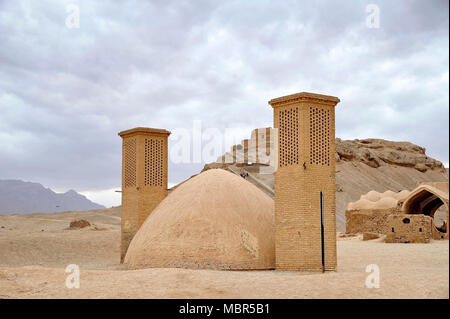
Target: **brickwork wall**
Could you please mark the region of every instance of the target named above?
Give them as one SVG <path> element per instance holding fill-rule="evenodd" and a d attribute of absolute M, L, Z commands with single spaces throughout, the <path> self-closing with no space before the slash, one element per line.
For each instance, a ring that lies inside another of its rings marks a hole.
<path fill-rule="evenodd" d="M 276 268 L 282 270 L 322 271 L 322 254 L 320 192 L 324 197 L 324 232 L 325 270 L 335 270 L 337 266 L 336 243 L 336 212 L 335 189 L 335 118 L 334 107 L 340 101 L 336 98 L 307 93 L 301 93 L 296 95 L 275 99 L 269 102 L 274 109 L 274 127 L 279 129 L 279 166 L 275 174 L 275 182 Z"/>
<path fill-rule="evenodd" d="M 445 208 L 448 221 L 448 183 L 441 182 L 437 183 L 428 182 L 422 183 L 404 197 L 397 198 L 388 196 L 399 200 L 395 206 L 382 208 L 369 208 L 368 203 L 374 207 L 387 197 L 386 196 L 375 202 L 367 201 L 367 197 L 371 192 L 361 197 L 359 201 L 349 204 L 345 213 L 346 217 L 346 233 L 358 233 L 371 232 L 390 235 L 390 240 L 393 241 L 393 236 L 389 222 L 392 222 L 393 217 L 388 217 L 392 214 L 396 214 L 414 216 L 418 214 L 429 216 L 432 220 L 430 232 L 431 232 L 431 238 L 437 240 L 448 239 L 448 227 L 446 227 L 444 232 L 439 231 L 434 224 L 434 213 L 442 204 Z M 404 235 L 398 235 L 402 238 L 405 237 Z M 401 239 L 395 242 L 401 242 Z M 406 242 L 410 239 L 404 239 Z M 383 204 L 389 204 L 389 202 Z"/>
<path fill-rule="evenodd" d="M 164 130 L 144 128 L 135 128 L 118 134 L 123 138 L 122 145 L 122 210 L 121 233 L 121 262 L 123 262 L 126 252 L 131 241 L 145 220 L 161 201 L 167 196 L 168 158 L 168 136 L 170 132 Z"/>
<path fill-rule="evenodd" d="M 396 207 L 388 209 L 365 209 L 355 210 L 349 211 L 348 209 L 345 213 L 346 217 L 346 233 L 355 233 L 372 232 L 382 234 L 386 232 L 387 217 L 397 211 Z"/>
<path fill-rule="evenodd" d="M 446 211 L 446 222 L 449 222 L 449 182 L 426 182 L 420 184 L 417 188 L 413 190 L 408 198 L 404 202 L 402 206 L 402 213 L 409 213 L 413 214 L 418 212 L 422 212 L 434 217 L 435 211 L 443 204 Z M 442 239 L 449 240 L 449 228 L 447 224 L 445 234 L 437 230 L 433 221 L 432 234 L 432 238 L 438 240 Z"/>
<path fill-rule="evenodd" d="M 386 229 L 385 231 L 386 235 L 385 242 L 388 243 L 428 243 L 432 237 L 433 218 L 422 214 L 393 214 L 388 216 Z"/>

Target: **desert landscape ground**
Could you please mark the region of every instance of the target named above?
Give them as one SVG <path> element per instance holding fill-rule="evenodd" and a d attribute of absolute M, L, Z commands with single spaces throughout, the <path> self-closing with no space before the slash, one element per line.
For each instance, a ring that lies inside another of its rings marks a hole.
<path fill-rule="evenodd" d="M 120 207 L 108 209 L 79 212 L 66 212 L 62 213 L 0 216 L 0 298 L 449 298 L 449 241 L 434 241 L 429 244 L 384 244 L 381 239 L 362 241 L 361 236 L 352 237 L 338 236 L 338 272 L 314 273 L 267 271 L 223 271 L 162 268 L 127 270 L 119 263 L 120 249 Z M 64 270 L 68 264 L 77 264 L 80 268 L 81 279 L 80 288 L 66 289 L 65 281 L 68 274 Z M 380 271 L 380 288 L 365 288 L 366 268 L 368 264 L 378 264 Z M 92 223 L 91 227 L 80 229 L 69 229 L 69 223 L 76 219 L 85 219 Z"/>
<path fill-rule="evenodd" d="M 338 141 L 336 174 L 337 194 L 337 258 L 338 270 L 324 273 L 277 271 L 272 270 L 256 271 L 229 271 L 170 268 L 151 268 L 132 270 L 120 263 L 120 243 L 121 207 L 86 211 L 5 215 L 0 215 L 0 298 L 449 298 L 449 244 L 447 240 L 432 242 L 428 244 L 404 244 L 384 243 L 384 238 L 363 241 L 362 235 L 345 234 L 345 219 L 344 212 L 346 205 L 372 189 L 379 191 L 411 189 L 423 181 L 448 181 L 448 171 L 440 162 L 426 156 L 424 149 L 411 143 L 377 140 L 355 141 Z M 253 183 L 268 195 L 273 194 L 273 175 L 259 175 L 253 166 L 218 165 L 238 176 L 242 168 L 254 179 L 247 178 L 248 182 Z M 64 271 L 70 263 L 80 266 L 80 288 L 67 288 L 65 284 L 68 274 Z M 380 288 L 370 288 L 365 285 L 367 276 L 366 267 L 372 264 L 378 265 L 380 272 Z M 83 228 L 70 228 L 70 222 L 81 219 L 89 221 L 90 226 Z M 217 165 L 206 165 L 204 170 L 214 169 Z M 216 190 L 217 195 L 225 196 L 226 191 Z M 169 190 L 170 194 L 177 186 Z"/>

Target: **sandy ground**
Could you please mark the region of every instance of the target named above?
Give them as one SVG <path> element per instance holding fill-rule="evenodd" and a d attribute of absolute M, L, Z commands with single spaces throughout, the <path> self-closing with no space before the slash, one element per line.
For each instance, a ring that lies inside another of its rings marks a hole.
<path fill-rule="evenodd" d="M 119 264 L 120 212 L 117 208 L 100 211 L 59 213 L 55 214 L 36 214 L 24 216 L 0 216 L 0 298 L 449 298 L 449 241 L 435 241 L 429 244 L 384 244 L 381 239 L 362 241 L 360 237 L 338 238 L 338 272 L 312 273 L 265 271 L 222 271 L 175 269 L 160 269 L 126 270 Z M 65 267 L 69 264 L 78 264 L 81 271 L 81 288 L 68 289 L 65 285 L 66 278 Z M 365 288 L 366 268 L 368 264 L 378 264 L 380 271 L 380 288 Z M 68 224 L 75 218 L 84 218 L 94 223 L 98 229 L 68 230 Z"/>

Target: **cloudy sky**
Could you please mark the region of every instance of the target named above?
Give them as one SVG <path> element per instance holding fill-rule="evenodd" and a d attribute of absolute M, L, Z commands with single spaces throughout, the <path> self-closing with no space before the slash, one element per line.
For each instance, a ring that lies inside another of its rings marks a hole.
<path fill-rule="evenodd" d="M 342 100 L 336 110 L 336 136 L 346 139 L 374 137 L 410 141 L 425 147 L 429 155 L 441 161 L 448 167 L 449 157 L 449 29 L 448 1 L 377 1 L 337 0 L 324 1 L 231 1 L 94 1 L 70 0 L 12 1 L 0 0 L 0 179 L 19 179 L 38 182 L 57 191 L 76 190 L 107 206 L 120 204 L 120 194 L 112 192 L 121 185 L 121 139 L 116 135 L 121 130 L 142 126 L 191 131 L 194 124 L 201 120 L 202 128 L 238 129 L 244 139 L 253 128 L 272 126 L 272 110 L 267 101 L 275 97 L 305 91 L 337 96 Z M 198 172 L 203 166 L 202 162 L 177 164 L 170 162 L 169 183 L 175 184 Z M 368 28 L 367 17 L 372 15 L 379 13 L 379 26 L 373 18 Z M 375 3 L 379 11 L 366 6 Z M 75 22 L 79 10 L 79 28 Z"/>

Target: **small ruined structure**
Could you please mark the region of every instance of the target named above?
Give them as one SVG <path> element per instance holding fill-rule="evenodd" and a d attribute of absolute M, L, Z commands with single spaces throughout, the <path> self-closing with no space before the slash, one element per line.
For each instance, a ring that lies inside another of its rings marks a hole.
<path fill-rule="evenodd" d="M 221 169 L 211 169 L 191 178 L 171 192 L 150 215 L 132 240 L 125 258 L 125 262 L 129 268 L 162 267 L 171 267 L 213 269 L 271 269 L 275 268 L 274 213 L 273 200 L 252 184 L 240 177 Z"/>
<path fill-rule="evenodd" d="M 320 271 L 335 270 L 337 265 L 336 248 L 335 151 L 335 106 L 340 100 L 335 97 L 304 92 L 269 100 L 274 112 L 274 128 L 278 129 L 278 168 L 275 174 L 275 223 L 276 269 L 285 270 Z"/>
<path fill-rule="evenodd" d="M 422 183 L 410 192 L 406 190 L 396 193 L 389 191 L 382 193 L 372 191 L 365 195 L 361 196 L 360 200 L 353 203 L 349 203 L 346 211 L 347 233 L 373 232 L 387 235 L 384 242 L 421 243 L 425 243 L 433 239 L 437 240 L 442 239 L 448 239 L 449 201 L 449 183 L 445 182 L 439 182 L 433 183 L 429 182 L 427 183 Z M 445 216 L 435 216 L 443 208 L 445 211 Z"/>
<path fill-rule="evenodd" d="M 414 215 L 404 214 L 392 214 L 387 217 L 387 226 L 385 242 L 390 243 L 428 243 L 432 237 L 432 226 L 433 222 L 432 217 L 421 214 Z"/>
<path fill-rule="evenodd" d="M 411 192 L 411 194 L 403 201 L 401 209 L 403 214 L 407 214 L 414 218 L 419 218 L 418 216 L 423 215 L 430 218 L 430 225 L 428 228 L 431 233 L 431 238 L 436 240 L 449 238 L 449 231 L 448 227 L 449 215 L 449 182 L 428 182 L 421 184 Z M 438 218 L 443 219 L 442 224 L 436 222 Z M 442 212 L 444 216 L 437 216 L 438 212 Z M 391 233 L 398 233 L 394 227 L 394 232 Z"/>
<path fill-rule="evenodd" d="M 345 213 L 346 217 L 346 233 L 361 233 L 368 232 L 384 234 L 387 226 L 387 217 L 392 214 L 401 212 L 401 205 L 398 205 L 411 193 L 406 190 L 396 193 L 389 190 L 383 193 L 373 191 L 361 196 L 360 200 L 348 204 L 347 209 Z"/>
<path fill-rule="evenodd" d="M 122 138 L 122 208 L 121 233 L 121 261 L 122 263 L 130 242 L 143 223 L 156 206 L 167 196 L 168 150 L 168 141 L 169 131 L 161 129 L 139 127 L 120 132 L 119 134 Z"/>

